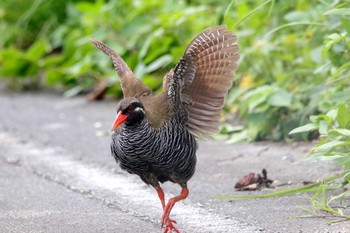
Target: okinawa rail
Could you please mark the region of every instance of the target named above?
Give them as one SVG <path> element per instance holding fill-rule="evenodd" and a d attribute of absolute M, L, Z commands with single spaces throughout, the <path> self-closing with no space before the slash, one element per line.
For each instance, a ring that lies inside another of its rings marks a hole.
<path fill-rule="evenodd" d="M 180 233 L 179 229 L 175 226 L 176 221 L 170 219 L 169 215 L 175 203 L 186 198 L 189 194 L 187 183 L 195 172 L 197 143 L 196 138 L 207 138 L 218 131 L 220 116 L 224 103 L 224 99 L 233 82 L 234 75 L 239 57 L 236 36 L 224 26 L 207 29 L 194 38 L 177 64 L 163 79 L 163 90 L 160 94 L 156 95 L 137 78 L 128 66 L 116 52 L 101 42 L 95 40 L 91 41 L 110 58 L 118 74 L 124 97 L 117 107 L 117 116 L 114 122 L 111 147 L 112 154 L 122 169 L 132 174 L 138 175 L 145 183 L 154 187 L 162 204 L 163 212 L 161 223 L 165 233 L 174 231 Z M 169 199 L 166 205 L 163 191 L 160 184 L 167 181 L 181 185 L 182 190 L 179 195 Z"/>

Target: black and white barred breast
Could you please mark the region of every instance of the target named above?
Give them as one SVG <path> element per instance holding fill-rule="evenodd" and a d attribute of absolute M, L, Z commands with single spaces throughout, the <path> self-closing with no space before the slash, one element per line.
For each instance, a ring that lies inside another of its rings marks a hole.
<path fill-rule="evenodd" d="M 112 137 L 111 149 L 112 153 L 120 167 L 130 173 L 139 175 L 144 182 L 148 184 L 156 185 L 155 179 L 160 182 L 169 181 L 180 184 L 185 183 L 191 178 L 194 173 L 196 164 L 196 151 L 198 147 L 195 137 L 189 132 L 184 124 L 179 124 L 174 117 L 161 128 L 157 129 L 150 127 L 145 119 L 133 125 L 123 125 L 121 132 L 115 133 Z"/>

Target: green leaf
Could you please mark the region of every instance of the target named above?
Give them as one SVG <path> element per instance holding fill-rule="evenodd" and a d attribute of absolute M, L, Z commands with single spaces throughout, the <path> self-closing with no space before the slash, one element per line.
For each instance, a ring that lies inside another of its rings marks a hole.
<path fill-rule="evenodd" d="M 337 121 L 340 128 L 347 128 L 348 125 L 350 121 L 350 114 L 345 105 L 343 104 L 341 104 L 338 108 L 337 116 L 336 117 L 336 121 Z"/>
<path fill-rule="evenodd" d="M 332 111 L 331 113 L 331 111 L 329 112 L 327 113 L 327 115 L 322 114 L 314 116 L 310 116 L 310 119 L 313 123 L 318 124 L 319 124 L 320 121 L 325 121 L 329 124 L 332 124 L 333 122 L 332 117 L 331 116 L 333 116 L 337 116 L 336 115 L 332 113 L 336 113 L 336 111 Z M 328 114 L 329 113 L 332 115 L 330 116 L 328 116 Z"/>
<path fill-rule="evenodd" d="M 350 8 L 340 8 L 336 9 L 332 9 L 325 12 L 324 15 L 337 15 L 346 16 L 350 15 Z"/>
<path fill-rule="evenodd" d="M 249 137 L 247 130 L 243 130 L 243 131 L 232 133 L 234 134 L 230 135 L 230 138 L 225 142 L 229 144 L 236 143 L 248 140 L 251 139 L 249 140 L 253 139 Z"/>
<path fill-rule="evenodd" d="M 41 58 L 42 58 L 44 54 L 46 54 L 49 48 L 49 45 L 47 41 L 48 40 L 42 39 L 36 42 L 27 50 L 26 54 L 27 58 L 31 60 L 36 62 Z"/>
<path fill-rule="evenodd" d="M 160 86 L 162 85 L 162 78 L 156 77 L 153 75 L 144 75 L 142 78 L 142 80 L 146 86 L 154 90 L 155 89 L 156 89 Z"/>
<path fill-rule="evenodd" d="M 342 21 L 342 25 L 348 34 L 349 36 L 350 34 L 350 20 L 348 18 L 344 17 L 340 20 Z"/>
<path fill-rule="evenodd" d="M 145 65 L 141 60 L 140 63 L 139 61 L 136 67 L 135 66 L 134 72 L 137 77 L 142 77 L 145 73 L 146 66 Z"/>
<path fill-rule="evenodd" d="M 78 94 L 83 90 L 84 90 L 84 86 L 83 85 L 79 85 L 77 86 L 76 86 L 68 90 L 63 93 L 64 96 L 69 98 L 70 97 L 76 96 Z"/>
<path fill-rule="evenodd" d="M 52 66 L 59 66 L 63 61 L 64 63 L 64 57 L 60 54 L 56 55 L 51 55 L 44 58 L 46 59 L 43 59 L 43 66 L 44 68 Z"/>
<path fill-rule="evenodd" d="M 332 121 L 335 120 L 337 115 L 337 110 L 335 109 L 330 110 L 329 113 L 328 111 L 326 115 L 327 117 L 322 118 L 330 124 L 334 122 Z"/>
<path fill-rule="evenodd" d="M 153 39 L 153 36 L 149 36 L 144 42 L 142 47 L 139 53 L 139 57 L 138 55 L 139 60 L 143 59 L 147 54 L 147 52 L 150 46 Z"/>
<path fill-rule="evenodd" d="M 220 133 L 226 134 L 230 134 L 235 132 L 239 132 L 245 129 L 244 128 L 243 126 L 234 126 L 229 124 L 225 124 L 221 126 Z"/>
<path fill-rule="evenodd" d="M 350 135 L 350 130 L 346 129 L 335 129 L 331 131 L 334 131 L 344 136 L 345 136 L 349 137 Z"/>
<path fill-rule="evenodd" d="M 264 86 L 262 86 L 255 89 L 247 92 L 243 97 L 243 103 L 241 107 L 242 111 L 242 113 L 252 113 L 258 106 L 264 104 L 262 103 L 266 103 L 266 101 L 273 91 L 273 87 L 266 85 Z"/>
<path fill-rule="evenodd" d="M 345 143 L 342 141 L 331 141 L 326 143 L 325 143 L 319 146 L 316 146 L 314 149 L 315 151 L 322 152 L 320 151 L 324 152 L 328 151 L 334 148 L 335 147 L 339 146 Z"/>
<path fill-rule="evenodd" d="M 174 41 L 174 38 L 169 36 L 161 36 L 159 37 L 154 39 L 148 51 L 146 56 L 143 58 L 144 63 L 148 64 L 152 62 L 159 57 L 166 54 L 169 54 L 169 48 Z M 182 54 L 183 52 L 183 47 L 182 49 Z M 161 37 L 161 41 L 160 39 Z"/>
<path fill-rule="evenodd" d="M 337 103 L 342 103 L 346 102 L 350 100 L 350 88 L 345 88 L 345 89 L 340 91 L 340 90 L 333 93 L 329 98 L 330 101 Z M 335 109 L 334 111 L 336 111 Z"/>
<path fill-rule="evenodd" d="M 321 120 L 319 123 L 319 133 L 322 135 L 327 135 L 328 133 L 328 124 L 325 120 Z"/>
<path fill-rule="evenodd" d="M 24 78 L 30 78 L 37 75 L 40 70 L 38 66 L 38 62 L 34 62 L 30 59 L 28 59 L 25 53 L 19 50 L 12 48 L 8 48 L 0 52 L 0 56 L 4 58 L 0 67 L 0 74 L 2 77 L 19 78 L 17 77 Z"/>
<path fill-rule="evenodd" d="M 166 66 L 171 63 L 173 59 L 172 56 L 167 54 L 160 57 L 145 67 L 144 73 L 150 73 L 157 70 L 158 69 Z"/>
<path fill-rule="evenodd" d="M 147 54 L 149 51 L 149 49 L 153 41 L 153 40 L 157 39 L 163 35 L 164 31 L 163 29 L 160 29 L 155 31 L 150 35 L 149 35 L 143 43 L 143 45 L 139 53 L 139 60 L 145 58 Z"/>
<path fill-rule="evenodd" d="M 290 22 L 303 21 L 308 19 L 308 14 L 304 12 L 298 11 L 290 11 L 292 12 L 288 12 L 284 17 L 284 19 Z"/>
<path fill-rule="evenodd" d="M 47 70 L 47 71 L 45 75 L 47 85 L 53 85 L 58 83 L 63 79 L 61 79 L 63 75 L 62 70 L 61 68 L 54 68 Z"/>
<path fill-rule="evenodd" d="M 301 126 L 292 130 L 293 131 L 289 132 L 289 135 L 298 133 L 309 132 L 314 130 L 318 128 L 317 125 L 313 124 L 315 123 L 310 123 L 308 124 L 307 124 L 303 126 Z"/>
<path fill-rule="evenodd" d="M 334 72 L 333 77 L 338 78 L 340 76 L 344 73 L 344 71 L 348 70 L 350 67 L 350 62 L 348 62 L 342 65 Z M 350 24 L 350 21 L 349 22 Z"/>
<path fill-rule="evenodd" d="M 292 102 L 292 100 L 293 94 L 290 93 L 284 90 L 280 89 L 271 94 L 268 99 L 268 103 L 272 106 L 279 107 L 287 107 L 291 106 Z"/>

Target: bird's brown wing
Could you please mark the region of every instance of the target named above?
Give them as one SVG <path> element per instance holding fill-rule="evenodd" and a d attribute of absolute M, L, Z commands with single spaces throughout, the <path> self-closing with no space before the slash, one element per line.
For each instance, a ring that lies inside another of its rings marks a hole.
<path fill-rule="evenodd" d="M 237 69 L 237 62 L 239 58 L 238 51 L 238 46 L 236 43 L 236 38 L 231 31 L 227 31 L 224 25 L 214 28 L 210 28 L 204 31 L 194 38 L 186 50 L 184 55 L 173 71 L 174 73 L 170 80 L 164 80 L 169 83 L 168 93 L 172 93 L 171 88 L 176 81 L 172 80 L 180 80 L 181 86 L 182 101 L 191 100 L 190 104 L 185 104 L 188 113 L 187 124 L 188 129 L 195 135 L 201 137 L 209 137 L 218 130 L 220 114 L 224 104 L 224 99 L 229 89 L 232 85 L 235 70 Z"/>
<path fill-rule="evenodd" d="M 151 90 L 147 87 L 145 86 L 141 80 L 137 79 L 131 70 L 121 57 L 112 49 L 108 47 L 108 46 L 101 42 L 96 40 L 91 40 L 92 43 L 110 58 L 117 72 L 120 79 L 121 87 L 123 92 L 124 98 L 131 97 L 137 97 L 143 95 L 147 95 L 151 93 Z"/>

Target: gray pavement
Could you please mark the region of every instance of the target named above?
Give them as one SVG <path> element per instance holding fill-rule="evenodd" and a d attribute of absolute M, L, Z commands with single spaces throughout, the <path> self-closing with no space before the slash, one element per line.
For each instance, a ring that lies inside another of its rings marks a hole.
<path fill-rule="evenodd" d="M 109 130 L 115 115 L 115 102 L 111 101 L 88 103 L 81 97 L 66 99 L 54 94 L 47 93 L 25 94 L 15 94 L 0 90 L 0 232 L 162 232 L 159 225 L 161 214 L 161 206 L 153 189 L 145 185 L 136 177 L 123 172 L 116 165 L 109 152 L 110 135 Z M 216 199 L 213 195 L 253 195 L 258 192 L 236 192 L 233 187 L 239 178 L 249 172 L 260 172 L 262 168 L 267 169 L 269 177 L 282 183 L 292 181 L 291 188 L 300 185 L 302 181 L 322 179 L 335 172 L 337 168 L 325 163 L 317 163 L 303 160 L 311 145 L 306 143 L 285 144 L 281 143 L 261 143 L 228 145 L 222 142 L 210 141 L 201 141 L 198 153 L 198 164 L 196 173 L 189 183 L 190 195 L 188 199 L 175 206 L 172 216 L 178 221 L 178 227 L 184 232 L 349 232 L 350 222 L 329 225 L 325 224 L 331 219 L 315 218 L 289 218 L 306 214 L 298 206 L 308 206 L 310 195 L 305 194 L 267 199 L 259 199 L 232 201 Z M 164 186 L 167 198 L 179 193 L 179 187 L 167 182 Z M 265 193 L 271 191 L 265 190 L 258 193 Z"/>
<path fill-rule="evenodd" d="M 158 230 L 152 223 L 136 218 L 130 214 L 110 208 L 102 202 L 65 188 L 61 185 L 34 174 L 20 166 L 15 165 L 8 161 L 1 159 L 0 164 L 1 170 L 0 185 L 0 232 L 154 232 Z"/>

